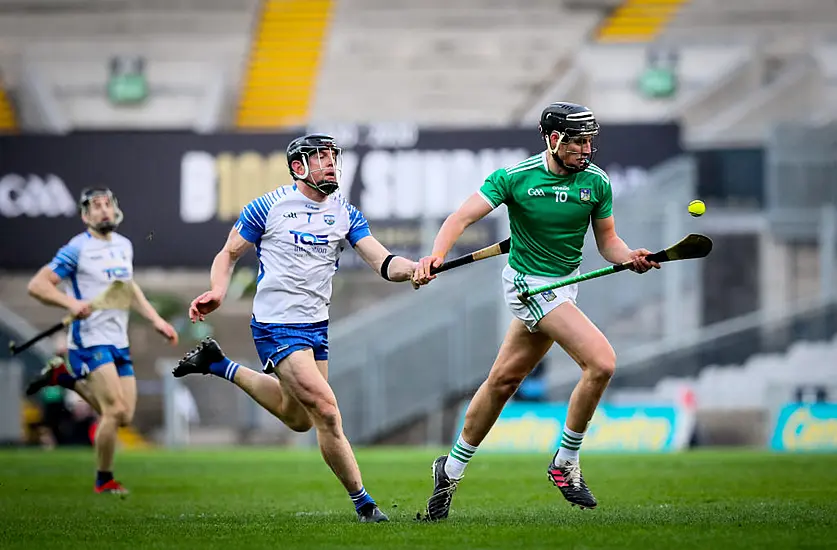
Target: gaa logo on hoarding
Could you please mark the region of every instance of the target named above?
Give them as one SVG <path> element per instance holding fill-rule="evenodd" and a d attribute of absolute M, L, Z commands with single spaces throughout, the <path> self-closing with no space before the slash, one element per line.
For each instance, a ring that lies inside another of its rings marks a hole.
<path fill-rule="evenodd" d="M 41 217 L 73 216 L 77 214 L 77 207 L 75 201 L 62 180 L 57 176 L 49 174 L 44 178 L 31 174 L 25 177 L 18 174 L 8 174 L 0 177 L 0 215 L 7 218 L 13 218 L 21 216 Z"/>

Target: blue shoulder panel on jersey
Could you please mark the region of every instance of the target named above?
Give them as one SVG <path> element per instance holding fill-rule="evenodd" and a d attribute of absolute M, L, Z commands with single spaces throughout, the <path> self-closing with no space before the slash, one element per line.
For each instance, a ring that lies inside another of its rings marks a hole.
<path fill-rule="evenodd" d="M 50 269 L 63 279 L 75 273 L 78 267 L 79 257 L 83 241 L 91 237 L 88 233 L 84 232 L 74 237 L 65 245 L 60 248 L 49 264 Z"/>
<path fill-rule="evenodd" d="M 349 243 L 354 247 L 358 241 L 367 236 L 372 235 L 367 221 L 364 215 L 355 207 L 348 202 L 345 198 L 341 198 L 341 202 L 346 209 L 349 215 L 349 230 L 347 236 Z"/>
<path fill-rule="evenodd" d="M 258 242 L 261 238 L 265 231 L 268 214 L 273 206 L 279 198 L 278 190 L 266 194 L 252 201 L 244 207 L 235 226 L 243 238 L 252 243 Z"/>

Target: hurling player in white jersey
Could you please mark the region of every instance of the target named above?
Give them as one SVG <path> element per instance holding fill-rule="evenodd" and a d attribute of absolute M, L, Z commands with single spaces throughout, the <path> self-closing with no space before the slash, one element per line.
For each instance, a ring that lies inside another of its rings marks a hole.
<path fill-rule="evenodd" d="M 44 304 L 66 308 L 75 317 L 67 336 L 69 368 L 62 362 L 52 362 L 38 379 L 29 384 L 27 393 L 31 394 L 48 385 L 58 385 L 74 390 L 100 414 L 94 443 L 97 456 L 97 473 L 94 489 L 97 493 L 127 493 L 126 489 L 113 477 L 113 460 L 118 428 L 131 422 L 135 411 L 137 392 L 127 333 L 129 312 L 122 310 L 92 310 L 90 302 L 117 280 L 129 282 L 134 290 L 133 307 L 175 346 L 179 340 L 175 329 L 158 314 L 133 279 L 133 248 L 129 239 L 115 232 L 123 217 L 115 197 L 108 188 L 87 188 L 80 194 L 79 209 L 87 230 L 75 236 L 59 250 L 51 262 L 40 269 L 28 284 L 29 293 Z"/>
<path fill-rule="evenodd" d="M 379 522 L 388 520 L 364 488 L 359 468 L 350 445 L 344 434 L 336 398 L 328 383 L 328 307 L 339 256 L 347 244 L 352 246 L 362 259 L 385 279 L 394 282 L 411 281 L 416 262 L 392 254 L 372 236 L 364 216 L 339 193 L 340 150 L 331 136 L 312 134 L 292 140 L 287 149 L 287 161 L 295 184 L 279 188 L 249 203 L 243 210 L 211 267 L 211 289 L 194 300 L 189 308 L 192 322 L 201 320 L 220 306 L 226 294 L 234 265 L 245 252 L 255 247 L 259 265 L 251 328 L 263 374 L 228 360 L 214 340 L 207 338 L 184 357 L 173 371 L 175 378 L 194 373 L 215 375 L 231 381 L 294 431 L 304 432 L 314 427 L 323 457 L 349 494 L 360 522 Z"/>

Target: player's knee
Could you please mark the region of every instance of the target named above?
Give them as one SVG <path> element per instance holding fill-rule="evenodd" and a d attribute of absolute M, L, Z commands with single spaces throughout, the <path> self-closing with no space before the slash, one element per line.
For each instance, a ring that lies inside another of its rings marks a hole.
<path fill-rule="evenodd" d="M 526 376 L 519 373 L 499 370 L 489 375 L 488 382 L 492 394 L 502 399 L 508 400 L 515 393 Z"/>
<path fill-rule="evenodd" d="M 126 425 L 130 421 L 128 407 L 120 400 L 114 400 L 104 405 L 102 412 L 102 417 L 110 417 L 120 426 Z"/>
<path fill-rule="evenodd" d="M 340 430 L 340 415 L 336 403 L 327 400 L 323 400 L 315 404 L 312 413 L 316 420 L 319 428 L 320 427 L 330 431 Z"/>
<path fill-rule="evenodd" d="M 128 426 L 132 423 L 134 416 L 134 410 L 126 409 L 121 417 L 120 426 Z"/>
<path fill-rule="evenodd" d="M 616 356 L 613 348 L 609 348 L 595 355 L 587 364 L 587 369 L 594 378 L 604 381 L 609 381 L 615 373 L 616 365 Z"/>
<path fill-rule="evenodd" d="M 309 431 L 312 427 L 312 422 L 310 418 L 307 414 L 302 415 L 295 415 L 294 417 L 283 419 L 284 424 L 290 429 L 295 432 L 302 433 Z"/>

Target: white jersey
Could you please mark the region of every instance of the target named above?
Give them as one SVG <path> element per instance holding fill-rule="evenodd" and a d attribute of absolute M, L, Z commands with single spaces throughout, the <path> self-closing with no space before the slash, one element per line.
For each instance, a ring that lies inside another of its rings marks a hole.
<path fill-rule="evenodd" d="M 332 290 L 332 280 L 346 242 L 353 246 L 361 239 L 370 235 L 368 224 L 363 215 L 338 192 L 331 195 L 323 202 L 313 201 L 300 192 L 295 185 L 281 187 L 250 202 L 242 211 L 235 227 L 242 237 L 255 245 L 259 263 L 256 293 L 253 302 L 253 314 L 256 321 L 264 323 L 313 323 L 327 320 Z"/>
<path fill-rule="evenodd" d="M 111 240 L 104 240 L 93 237 L 88 231 L 76 236 L 60 249 L 48 266 L 63 280 L 66 293 L 80 300 L 91 301 L 104 291 L 115 280 L 131 281 L 133 277 L 133 247 L 131 241 L 125 237 L 116 233 L 111 233 Z M 124 310 L 102 310 L 93 312 L 87 319 L 74 321 L 68 334 L 68 345 L 70 349 L 86 348 L 99 345 L 110 345 L 119 348 L 129 347 L 127 331 L 129 312 Z"/>

